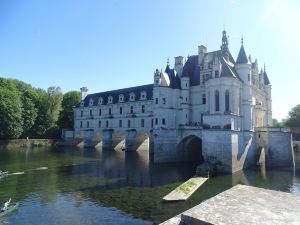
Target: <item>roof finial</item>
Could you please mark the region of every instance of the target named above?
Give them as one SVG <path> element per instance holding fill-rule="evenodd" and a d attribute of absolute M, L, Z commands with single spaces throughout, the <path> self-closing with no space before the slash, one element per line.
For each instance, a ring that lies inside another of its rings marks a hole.
<path fill-rule="evenodd" d="M 222 33 L 222 41 L 221 50 L 225 52 L 226 51 L 228 51 L 228 36 L 226 34 L 226 30 L 224 29 Z"/>
<path fill-rule="evenodd" d="M 264 62 L 264 72 L 266 72 L 266 66 Z"/>
<path fill-rule="evenodd" d="M 167 64 L 169 67 L 169 56 L 167 59 Z"/>
<path fill-rule="evenodd" d="M 241 41 L 241 45 L 243 45 L 243 36 L 242 34 Z"/>

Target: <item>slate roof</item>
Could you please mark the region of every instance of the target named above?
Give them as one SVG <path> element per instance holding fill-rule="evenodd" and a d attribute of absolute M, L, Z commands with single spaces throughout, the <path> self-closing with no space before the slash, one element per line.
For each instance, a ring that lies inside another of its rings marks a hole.
<path fill-rule="evenodd" d="M 269 79 L 267 75 L 266 71 L 264 71 L 264 83 L 265 85 L 269 85 L 270 83 Z"/>
<path fill-rule="evenodd" d="M 228 63 L 223 59 L 224 57 L 222 50 L 218 50 L 218 51 L 209 52 L 204 55 L 203 60 L 201 63 L 201 67 L 202 65 L 203 67 L 204 61 L 209 64 L 213 64 L 213 60 L 217 57 L 221 62 L 222 66 L 221 68 L 220 77 L 232 77 L 237 78 L 241 80 L 234 67 L 235 63 L 235 61 L 229 51 L 228 53 L 229 59 L 229 63 Z M 192 55 L 194 56 L 189 56 L 183 68 L 182 78 L 183 77 L 190 77 L 190 86 L 193 86 L 200 85 L 200 77 L 201 69 L 199 64 L 198 63 L 198 55 Z"/>
<path fill-rule="evenodd" d="M 127 88 L 109 91 L 105 92 L 101 92 L 87 95 L 85 99 L 84 100 L 84 107 L 89 106 L 90 100 L 92 98 L 94 102 L 94 106 L 98 105 L 98 100 L 101 96 L 103 98 L 103 102 L 102 105 L 106 105 L 108 101 L 108 97 L 111 96 L 113 97 L 113 104 L 119 102 L 119 95 L 123 94 L 124 96 L 124 102 L 128 102 L 130 93 L 134 93 L 135 95 L 135 101 L 136 101 L 140 100 L 140 96 L 143 91 L 147 92 L 146 93 L 146 97 L 147 101 L 152 99 L 153 91 L 153 84 L 147 84 L 149 85 L 145 85 Z"/>
<path fill-rule="evenodd" d="M 243 45 L 242 44 L 236 61 L 237 64 L 244 64 L 248 63 L 248 59 L 245 52 Z"/>
<path fill-rule="evenodd" d="M 180 89 L 181 87 L 180 82 L 181 84 L 179 76 L 176 73 L 174 69 L 170 69 L 169 65 L 167 65 L 165 71 L 165 73 L 167 73 L 169 77 L 170 82 L 170 86 L 168 86 L 174 89 Z"/>

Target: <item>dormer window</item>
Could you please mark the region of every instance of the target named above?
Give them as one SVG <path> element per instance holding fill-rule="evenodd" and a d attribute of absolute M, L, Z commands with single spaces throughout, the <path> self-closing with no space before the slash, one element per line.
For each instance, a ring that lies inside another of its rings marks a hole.
<path fill-rule="evenodd" d="M 130 93 L 129 97 L 130 101 L 134 101 L 135 99 L 135 94 L 134 93 Z"/>
<path fill-rule="evenodd" d="M 84 101 L 81 101 L 80 106 L 83 107 L 84 105 Z"/>
<path fill-rule="evenodd" d="M 140 95 L 140 100 L 145 100 L 147 95 L 145 91 L 142 91 Z"/>
<path fill-rule="evenodd" d="M 119 102 L 124 102 L 124 95 L 122 94 L 120 95 L 119 96 Z"/>
<path fill-rule="evenodd" d="M 93 106 L 94 102 L 92 98 L 89 100 L 89 105 L 92 106 Z"/>
<path fill-rule="evenodd" d="M 108 103 L 113 103 L 113 98 L 114 97 L 110 96 L 108 98 Z"/>
<path fill-rule="evenodd" d="M 103 103 L 103 98 L 101 97 L 99 97 L 98 102 L 99 105 L 102 105 Z"/>

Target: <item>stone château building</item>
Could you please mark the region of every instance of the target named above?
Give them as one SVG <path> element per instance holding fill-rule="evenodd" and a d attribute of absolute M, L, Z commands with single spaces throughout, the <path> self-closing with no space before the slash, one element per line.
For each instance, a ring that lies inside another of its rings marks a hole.
<path fill-rule="evenodd" d="M 75 109 L 75 137 L 85 140 L 86 144 L 98 145 L 107 148 L 134 150 L 144 147 L 148 148 L 154 155 L 154 162 L 188 161 L 194 159 L 201 161 L 217 160 L 222 162 L 228 171 L 234 172 L 254 163 L 254 159 L 259 142 L 260 135 L 257 131 L 259 127 L 267 127 L 272 125 L 272 108 L 271 85 L 265 69 L 259 69 L 257 61 L 247 57 L 242 41 L 236 61 L 229 51 L 227 32 L 223 30 L 222 41 L 220 50 L 208 52 L 206 47 L 202 45 L 198 47 L 198 55 L 189 56 L 185 62 L 184 57 L 180 56 L 175 57 L 175 64 L 173 70 L 168 63 L 164 71 L 156 69 L 154 73 L 154 80 L 152 84 L 92 94 L 87 94 L 87 88 L 81 88 L 81 102 Z"/>

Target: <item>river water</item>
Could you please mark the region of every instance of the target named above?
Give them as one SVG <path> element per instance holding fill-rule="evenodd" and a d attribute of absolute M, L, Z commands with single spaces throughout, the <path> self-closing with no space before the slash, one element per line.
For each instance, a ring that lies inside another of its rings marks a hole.
<path fill-rule="evenodd" d="M 92 149 L 56 148 L 20 148 L 18 149 L 0 149 L 0 170 L 9 171 L 10 175 L 0 180 L 0 204 L 11 197 L 13 202 L 20 202 L 19 209 L 5 217 L 0 219 L 0 224 L 27 225 L 51 225 L 55 224 L 78 225 L 127 225 L 157 224 L 237 184 L 243 184 L 288 192 L 300 195 L 300 153 L 296 154 L 296 167 L 295 171 L 288 168 L 283 168 L 264 171 L 257 168 L 234 174 L 215 177 L 210 179 L 187 201 L 174 203 L 162 203 L 161 198 L 181 183 L 194 175 L 195 167 L 192 163 L 183 164 L 179 163 L 161 164 L 157 165 L 150 163 L 147 151 L 129 152 L 104 151 Z"/>

